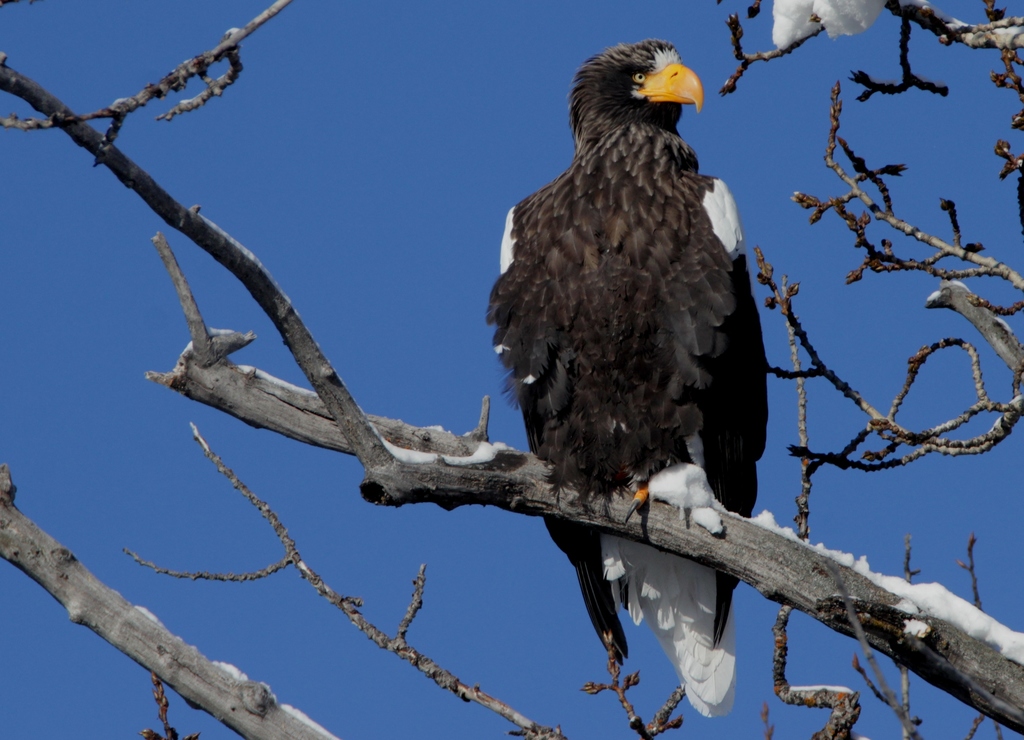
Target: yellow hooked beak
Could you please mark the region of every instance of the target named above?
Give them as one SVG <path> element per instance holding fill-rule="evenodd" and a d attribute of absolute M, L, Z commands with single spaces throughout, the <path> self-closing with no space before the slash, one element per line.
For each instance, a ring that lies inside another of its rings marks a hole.
<path fill-rule="evenodd" d="M 701 81 L 693 71 L 681 64 L 674 63 L 667 66 L 659 72 L 647 76 L 642 86 L 636 91 L 653 102 L 671 102 L 683 104 L 694 104 L 698 113 L 702 107 L 704 95 Z"/>

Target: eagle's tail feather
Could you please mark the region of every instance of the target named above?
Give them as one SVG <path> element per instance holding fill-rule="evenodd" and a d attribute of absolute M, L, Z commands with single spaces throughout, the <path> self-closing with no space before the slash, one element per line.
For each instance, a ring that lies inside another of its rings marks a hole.
<path fill-rule="evenodd" d="M 587 610 L 595 630 L 602 641 L 609 635 L 615 654 L 616 661 L 621 664 L 628 655 L 628 644 L 617 611 L 619 600 L 616 586 L 605 579 L 602 561 L 602 551 L 599 533 L 588 527 L 571 522 L 545 517 L 545 523 L 554 542 L 569 558 L 576 570 L 581 590 Z"/>
<path fill-rule="evenodd" d="M 735 686 L 735 630 L 731 610 L 721 630 L 721 638 L 715 643 L 717 578 L 714 570 L 685 559 L 664 553 L 652 547 L 608 535 L 600 535 L 606 579 L 626 585 L 627 599 L 626 607 L 636 624 L 645 618 L 675 668 L 691 704 L 704 716 L 719 716 L 727 713 L 733 705 Z"/>

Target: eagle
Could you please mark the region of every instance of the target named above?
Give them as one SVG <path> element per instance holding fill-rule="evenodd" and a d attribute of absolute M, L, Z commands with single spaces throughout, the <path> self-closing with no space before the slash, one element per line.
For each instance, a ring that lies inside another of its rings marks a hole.
<path fill-rule="evenodd" d="M 749 517 L 757 495 L 756 463 L 764 451 L 767 416 L 766 361 L 742 228 L 734 199 L 723 181 L 699 174 L 696 153 L 676 132 L 683 105 L 702 106 L 703 85 L 668 41 L 650 40 L 614 46 L 586 61 L 576 73 L 569 98 L 569 117 L 576 150 L 567 171 L 508 211 L 500 256 L 501 273 L 490 295 L 488 322 L 495 326 L 494 347 L 508 374 L 508 393 L 521 409 L 531 452 L 550 464 L 550 480 L 556 490 L 570 489 L 591 498 L 634 494 L 630 514 L 653 495 L 685 502 L 689 489 L 709 491 L 726 509 Z M 710 717 L 730 710 L 735 692 L 735 633 L 731 605 L 737 579 L 688 560 L 569 521 L 546 518 L 548 533 L 574 566 L 593 627 L 621 663 L 629 651 L 617 611 L 624 607 L 636 624 L 646 619 L 674 666 L 694 708 Z"/>

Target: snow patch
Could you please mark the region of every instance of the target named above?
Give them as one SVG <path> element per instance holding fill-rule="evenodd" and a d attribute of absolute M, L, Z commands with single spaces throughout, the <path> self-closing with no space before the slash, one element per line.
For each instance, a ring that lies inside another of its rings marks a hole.
<path fill-rule="evenodd" d="M 500 442 L 493 443 L 481 442 L 473 453 L 468 456 L 443 456 L 444 462 L 450 465 L 457 466 L 480 464 L 492 461 L 499 451 L 509 449 L 508 445 Z"/>
<path fill-rule="evenodd" d="M 692 520 L 713 534 L 719 534 L 723 529 L 721 518 L 713 508 L 716 502 L 705 473 L 703 469 L 696 465 L 685 463 L 681 463 L 664 469 L 653 476 L 648 483 L 649 492 L 656 499 L 670 504 L 679 509 L 682 517 L 689 511 Z"/>
<path fill-rule="evenodd" d="M 399 461 L 408 464 L 428 464 L 436 462 L 440 458 L 448 465 L 461 466 L 487 463 L 494 459 L 499 451 L 511 449 L 506 444 L 499 442 L 492 443 L 481 442 L 471 455 L 466 456 L 444 455 L 399 447 L 382 438 L 383 443 L 388 451 Z"/>
<path fill-rule="evenodd" d="M 303 724 L 309 727 L 320 734 L 325 738 L 333 740 L 339 740 L 339 739 L 313 720 L 300 710 L 288 704 L 279 704 L 278 706 L 285 712 Z"/>
<path fill-rule="evenodd" d="M 790 685 L 790 690 L 797 691 L 814 692 L 823 690 L 838 693 L 844 693 L 848 694 L 855 693 L 849 687 L 836 685 L 817 685 L 795 686 Z"/>
<path fill-rule="evenodd" d="M 926 623 L 916 619 L 908 619 L 904 621 L 904 632 L 919 638 L 923 638 L 931 631 L 931 627 Z"/>
<path fill-rule="evenodd" d="M 883 7 L 885 0 L 775 0 L 773 7 L 773 41 L 777 48 L 783 48 L 814 33 L 823 25 L 832 40 L 842 35 L 854 35 L 863 32 L 874 23 Z M 820 18 L 820 23 L 811 21 L 812 14 Z"/>
<path fill-rule="evenodd" d="M 713 508 L 698 508 L 691 511 L 691 520 L 712 534 L 721 534 L 724 529 L 720 515 Z"/>
<path fill-rule="evenodd" d="M 244 682 L 249 680 L 247 675 L 235 666 L 231 664 L 219 661 L 211 661 L 213 665 L 237 681 Z"/>
<path fill-rule="evenodd" d="M 938 583 L 909 583 L 901 577 L 883 575 L 872 571 L 865 556 L 855 559 L 852 554 L 830 549 L 821 544 L 811 545 L 801 540 L 791 528 L 778 525 L 770 511 L 766 510 L 749 520 L 754 524 L 800 544 L 852 569 L 878 586 L 901 598 L 898 608 L 911 614 L 922 613 L 947 621 L 973 638 L 983 642 L 999 652 L 1002 656 L 1024 666 L 1024 633 L 1015 632 L 978 609 L 974 605 L 955 595 Z M 909 602 L 914 610 L 903 608 L 905 602 Z"/>
<path fill-rule="evenodd" d="M 435 462 L 438 457 L 438 453 L 431 453 L 399 447 L 390 443 L 382 438 L 382 442 L 386 448 L 394 458 L 401 462 L 409 464 L 426 464 Z"/>
<path fill-rule="evenodd" d="M 151 621 L 162 627 L 166 629 L 160 619 L 154 615 L 154 614 L 144 607 L 139 605 L 135 605 L 134 608 L 143 614 L 147 618 Z"/>
<path fill-rule="evenodd" d="M 948 26 L 952 28 L 959 28 L 968 25 L 954 17 L 948 15 L 934 6 L 927 0 L 900 0 L 900 7 L 907 7 L 928 8 L 934 13 L 935 17 L 942 21 Z"/>
<path fill-rule="evenodd" d="M 236 369 L 244 373 L 278 388 L 308 397 L 317 397 L 316 393 L 309 389 L 300 387 L 284 380 L 280 379 L 252 366 L 244 365 L 237 365 Z"/>

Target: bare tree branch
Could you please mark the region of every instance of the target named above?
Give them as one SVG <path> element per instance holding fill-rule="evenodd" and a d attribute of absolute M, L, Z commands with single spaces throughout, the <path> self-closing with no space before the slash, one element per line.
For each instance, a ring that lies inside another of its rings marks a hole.
<path fill-rule="evenodd" d="M 792 687 L 786 677 L 786 671 L 788 655 L 788 640 L 787 627 L 792 608 L 784 605 L 779 611 L 772 630 L 774 638 L 773 671 L 774 691 L 781 701 L 789 705 L 831 709 L 829 718 L 824 728 L 812 735 L 812 740 L 846 740 L 850 738 L 852 728 L 859 718 L 861 712 L 859 693 L 844 687 L 826 686 Z M 762 715 L 767 727 L 767 704 Z"/>
<path fill-rule="evenodd" d="M 275 325 L 296 361 L 336 422 L 344 432 L 366 469 L 386 471 L 395 461 L 301 320 L 293 305 L 260 262 L 225 232 L 204 217 L 178 203 L 145 172 L 60 101 L 31 80 L 4 66 L 0 66 L 0 89 L 20 97 L 45 116 L 51 116 L 75 143 L 89 151 L 123 183 L 135 192 L 169 225 L 185 235 L 213 257 L 246 286 L 253 298 Z"/>
<path fill-rule="evenodd" d="M 955 311 L 971 322 L 1000 357 L 1013 372 L 1019 373 L 1024 363 L 1024 348 L 1005 322 L 990 309 L 981 305 L 977 296 L 961 283 L 943 280 L 938 290 L 930 295 L 924 304 L 926 308 L 947 308 Z"/>
<path fill-rule="evenodd" d="M 909 59 L 909 41 L 912 27 L 909 17 L 903 16 L 901 23 L 901 29 L 899 45 L 902 76 L 901 82 L 895 84 L 877 80 L 864 71 L 854 71 L 851 77 L 852 81 L 865 87 L 865 91 L 860 94 L 857 99 L 863 102 L 867 100 L 876 92 L 884 94 L 899 94 L 913 88 L 919 89 L 937 94 L 944 97 L 948 95 L 949 90 L 947 86 L 926 80 L 913 73 Z"/>
<path fill-rule="evenodd" d="M 900 720 L 905 735 L 915 740 L 922 740 L 908 713 L 889 687 L 875 659 L 860 618 L 843 580 L 842 574 L 833 565 L 830 569 L 840 591 L 849 620 L 855 631 L 858 640 L 878 683 L 879 690 L 875 691 L 876 695 L 880 694 Z"/>
<path fill-rule="evenodd" d="M 150 729 L 144 729 L 139 734 L 146 740 L 178 740 L 179 736 L 176 729 L 170 725 L 168 717 L 169 702 L 163 688 L 163 684 L 155 673 L 151 672 L 151 680 L 154 687 L 153 693 L 158 709 L 158 715 L 163 725 L 164 734 L 162 735 Z M 187 736 L 182 740 L 198 740 L 200 733 L 194 733 Z"/>
<path fill-rule="evenodd" d="M 519 727 L 523 735 L 531 740 L 565 740 L 559 729 L 547 727 L 532 721 L 504 702 L 482 691 L 478 685 L 470 687 L 430 658 L 414 648 L 407 641 L 407 634 L 413 620 L 422 607 L 425 584 L 425 564 L 421 566 L 414 582 L 414 591 L 409 605 L 393 638 L 364 617 L 358 609 L 364 605 L 360 598 L 341 595 L 328 585 L 302 557 L 294 540 L 271 507 L 256 495 L 212 449 L 193 424 L 193 436 L 207 457 L 224 477 L 256 508 L 272 527 L 284 550 L 284 555 L 280 562 L 283 566 L 294 565 L 305 580 L 323 597 L 343 613 L 351 623 L 379 647 L 405 660 L 442 688 L 454 694 L 465 701 L 472 701 L 494 712 Z M 219 574 L 183 574 L 158 567 L 132 554 L 136 561 L 161 573 L 177 577 L 206 578 L 213 580 L 250 580 L 271 575 L 274 570 L 267 569 L 249 577 L 226 578 Z"/>
<path fill-rule="evenodd" d="M 725 22 L 729 28 L 734 57 L 741 62 L 735 72 L 727 80 L 719 91 L 719 95 L 726 95 L 735 91 L 737 83 L 751 64 L 760 61 L 769 61 L 790 54 L 810 39 L 821 33 L 825 29 L 820 26 L 810 34 L 793 42 L 784 48 L 750 54 L 744 53 L 741 42 L 744 32 L 737 14 L 731 14 Z M 748 13 L 748 17 L 752 18 L 756 16 L 758 12 Z M 756 0 L 755 5 L 759 6 L 760 0 Z"/>
<path fill-rule="evenodd" d="M 658 735 L 669 730 L 679 729 L 683 723 L 682 715 L 670 720 L 671 713 L 685 695 L 685 688 L 679 685 L 663 706 L 655 715 L 653 721 L 645 724 L 637 714 L 633 705 L 628 699 L 627 692 L 640 683 L 639 670 L 620 679 L 621 671 L 618 652 L 608 633 L 603 636 L 608 656 L 607 670 L 612 680 L 608 683 L 586 682 L 581 690 L 591 695 L 596 695 L 608 690 L 615 694 L 627 717 L 629 727 L 638 734 L 639 740 L 651 740 Z"/>
<path fill-rule="evenodd" d="M 101 582 L 66 548 L 40 529 L 14 506 L 14 489 L 7 464 L 0 467 L 0 556 L 32 578 L 66 608 L 72 623 L 84 625 L 126 655 L 157 676 L 184 698 L 245 737 L 250 739 L 277 740 L 284 737 L 306 740 L 330 740 L 333 736 L 310 725 L 279 704 L 268 687 L 260 682 L 238 679 L 216 665 L 169 631 L 147 612 L 129 603 L 118 593 Z"/>
<path fill-rule="evenodd" d="M 973 531 L 969 537 L 967 546 L 968 564 L 966 564 L 959 559 L 956 561 L 959 566 L 968 572 L 971 578 L 972 591 L 975 606 L 982 611 L 982 604 L 978 586 L 978 582 L 975 567 L 973 550 L 977 540 Z"/>
<path fill-rule="evenodd" d="M 143 170 L 86 124 L 74 120 L 72 111 L 38 85 L 7 67 L 0 67 L 0 89 L 21 97 L 46 116 L 54 115 L 61 128 L 78 144 L 95 155 L 127 186 L 136 192 L 165 221 L 207 251 L 243 283 L 276 326 L 296 360 L 366 468 L 361 494 L 374 503 L 397 506 L 428 501 L 446 507 L 487 504 L 522 514 L 570 519 L 687 557 L 751 583 L 769 598 L 796 607 L 841 633 L 853 633 L 828 571 L 828 556 L 739 517 L 723 514 L 727 528 L 724 537 L 716 537 L 697 527 L 688 528 L 675 508 L 657 502 L 643 516 L 624 523 L 627 499 L 588 503 L 566 491 L 556 497 L 547 482 L 547 468 L 532 456 L 509 450 L 495 450 L 490 461 L 462 461 L 441 455 L 425 463 L 404 462 L 393 457 L 343 385 L 285 295 L 255 257 L 213 223 L 177 203 Z M 904 634 L 905 612 L 895 608 L 899 598 L 850 569 L 842 569 L 844 580 L 861 610 L 873 616 L 866 636 L 873 647 L 896 658 L 934 685 L 1017 730 L 1024 730 L 1024 722 L 1012 708 L 1024 706 L 1024 669 L 940 618 L 926 617 L 930 629 L 929 646 Z M 999 702 L 991 699 L 996 686 L 1003 693 Z M 972 685 L 989 687 L 979 694 Z M 968 676 L 975 684 L 966 684 L 961 677 Z"/>

